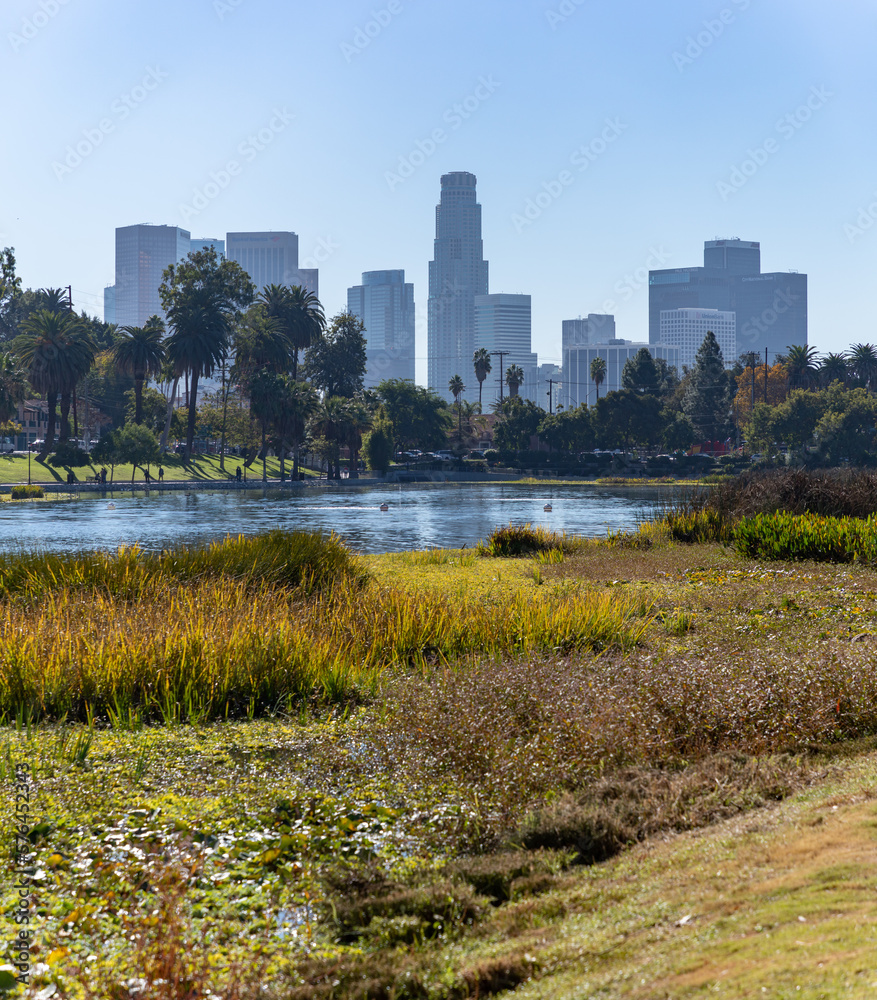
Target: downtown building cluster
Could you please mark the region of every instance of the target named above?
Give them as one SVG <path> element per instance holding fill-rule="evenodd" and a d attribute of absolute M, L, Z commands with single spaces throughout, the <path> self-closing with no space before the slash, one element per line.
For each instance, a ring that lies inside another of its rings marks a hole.
<path fill-rule="evenodd" d="M 429 388 L 450 402 L 449 382 L 459 374 L 466 387 L 461 398 L 472 402 L 480 397 L 472 356 L 481 348 L 491 355 L 492 371 L 482 395 L 485 407 L 507 394 L 503 376 L 513 364 L 524 372 L 519 395 L 547 409 L 595 404 L 598 394 L 622 388 L 623 365 L 644 347 L 680 372 L 691 367 L 707 332 L 714 333 L 728 368 L 742 356 L 772 363 L 792 345 L 807 345 L 807 275 L 794 272 L 761 272 L 761 244 L 733 238 L 705 241 L 702 266 L 649 270 L 648 337 L 619 339 L 614 315 L 594 313 L 561 322 L 561 365 L 540 362 L 532 347 L 532 302 L 530 294 L 490 293 L 488 261 L 484 257 L 481 205 L 477 202 L 475 174 L 460 171 L 443 174 L 435 219 L 433 259 L 429 263 L 426 354 Z M 172 226 L 135 225 L 116 229 L 115 284 L 105 289 L 105 321 L 141 327 L 151 315 L 163 315 L 158 290 L 165 267 L 208 245 L 243 267 L 259 290 L 270 284 L 301 285 L 319 297 L 319 269 L 300 264 L 298 238 L 294 232 L 227 232 L 225 239 L 193 238 L 188 231 Z M 359 284 L 348 287 L 346 307 L 364 324 L 367 356 L 366 388 L 373 388 L 385 379 L 415 380 L 416 336 L 415 293 L 402 268 L 364 271 Z M 606 375 L 599 389 L 590 377 L 591 365 L 597 356 L 606 362 Z"/>

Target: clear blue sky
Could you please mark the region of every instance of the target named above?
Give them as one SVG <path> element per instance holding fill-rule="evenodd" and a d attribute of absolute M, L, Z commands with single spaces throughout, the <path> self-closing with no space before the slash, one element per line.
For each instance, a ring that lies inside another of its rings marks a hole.
<path fill-rule="evenodd" d="M 0 11 L 0 78 L 5 98 L 0 245 L 14 245 L 25 286 L 73 286 L 76 307 L 101 314 L 103 285 L 113 282 L 114 227 L 142 222 L 183 225 L 195 236 L 219 236 L 233 230 L 288 229 L 299 233 L 302 258 L 321 257 L 321 297 L 329 314 L 339 311 L 363 270 L 405 267 L 418 305 L 418 375 L 425 378 L 427 277 L 441 173 L 464 169 L 477 174 L 491 291 L 526 292 L 533 296 L 533 345 L 543 360 L 559 358 L 561 320 L 612 306 L 621 338 L 647 339 L 647 267 L 700 264 L 703 240 L 726 235 L 761 241 L 764 270 L 797 269 L 810 275 L 810 343 L 825 351 L 877 338 L 873 290 L 877 255 L 877 61 L 873 56 L 877 12 L 871 0 L 673 0 L 391 0 L 303 4 L 266 0 L 5 0 Z M 88 155 L 67 172 L 65 151 L 81 142 Z M 222 177 L 231 160 L 239 164 L 236 176 Z M 433 150 L 426 142 L 438 128 L 442 137 Z M 401 160 L 413 167 L 397 184 Z M 225 186 L 209 187 L 214 173 Z"/>

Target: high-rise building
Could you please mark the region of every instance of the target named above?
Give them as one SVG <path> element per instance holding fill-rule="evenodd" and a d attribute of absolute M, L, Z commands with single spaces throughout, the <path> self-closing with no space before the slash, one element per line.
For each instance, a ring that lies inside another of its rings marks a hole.
<path fill-rule="evenodd" d="M 806 345 L 808 336 L 807 303 L 807 275 L 794 272 L 760 273 L 760 243 L 724 239 L 705 242 L 704 248 L 704 266 L 649 271 L 649 338 L 652 343 L 662 341 L 661 313 L 685 309 L 733 312 L 736 317 L 736 332 L 734 348 L 725 358 L 726 365 L 731 366 L 740 354 L 752 351 L 762 355 L 766 349 L 771 362 L 791 345 Z"/>
<path fill-rule="evenodd" d="M 734 312 L 686 308 L 673 310 L 663 310 L 660 315 L 660 343 L 677 347 L 679 351 L 679 364 L 691 368 L 695 365 L 697 352 L 708 332 L 712 332 L 716 338 L 726 366 L 731 366 L 736 358 L 736 316 Z"/>
<path fill-rule="evenodd" d="M 412 283 L 406 283 L 404 270 L 382 270 L 362 273 L 362 285 L 350 287 L 347 293 L 347 309 L 362 320 L 365 327 L 367 362 L 365 386 L 370 389 L 385 379 L 415 379 L 415 322 L 414 287 Z"/>
<path fill-rule="evenodd" d="M 301 285 L 318 296 L 318 269 L 299 269 L 298 236 L 292 232 L 238 232 L 227 234 L 227 258 L 235 261 L 247 272 L 259 291 L 269 284 L 286 285 Z"/>
<path fill-rule="evenodd" d="M 164 271 L 169 265 L 178 263 L 190 252 L 190 232 L 173 226 L 135 225 L 115 229 L 115 320 L 118 325 L 143 326 L 152 315 L 164 316 L 158 291 Z"/>
<path fill-rule="evenodd" d="M 190 241 L 190 252 L 205 250 L 210 248 L 214 248 L 221 259 L 225 257 L 225 248 L 226 244 L 224 239 L 206 238 L 192 238 Z"/>
<path fill-rule="evenodd" d="M 748 275 L 761 273 L 760 243 L 743 241 L 738 239 L 717 239 L 712 241 L 706 241 L 704 245 L 704 267 L 724 270 L 730 274 Z"/>
<path fill-rule="evenodd" d="M 442 176 L 440 202 L 436 209 L 434 259 L 429 264 L 428 332 L 428 386 L 449 401 L 453 398 L 448 389 L 449 380 L 458 373 L 469 387 L 476 380 L 468 378 L 475 346 L 475 296 L 488 294 L 488 262 L 484 260 L 481 232 L 481 207 L 476 201 L 476 176 L 467 172 L 452 172 Z M 471 387 L 463 396 L 470 400 L 477 400 L 477 387 Z"/>
<path fill-rule="evenodd" d="M 116 323 L 115 289 L 115 285 L 109 285 L 104 288 L 104 299 L 103 318 L 105 323 Z"/>
<path fill-rule="evenodd" d="M 519 387 L 518 394 L 542 406 L 542 400 L 538 399 L 537 355 L 531 351 L 531 296 L 522 294 L 495 293 L 475 296 L 475 319 L 474 350 L 484 348 L 489 352 L 502 351 L 507 353 L 502 359 L 503 374 L 513 364 L 521 367 L 524 372 L 524 383 Z M 468 388 L 478 390 L 470 351 L 468 365 L 458 372 Z M 496 386 L 496 397 L 500 398 L 500 366 L 498 358 L 494 358 L 491 376 Z M 503 383 L 502 396 L 508 396 L 508 390 Z M 489 393 L 483 397 L 483 404 L 493 396 Z"/>
<path fill-rule="evenodd" d="M 586 317 L 562 321 L 562 363 L 565 384 L 566 375 L 571 369 L 570 350 L 592 344 L 615 342 L 616 336 L 615 315 L 607 314 L 590 314 Z M 579 405 L 572 399 L 578 399 L 580 394 L 571 384 L 568 388 L 564 385 L 561 394 L 561 399 L 564 405 L 568 407 Z"/>
<path fill-rule="evenodd" d="M 563 372 L 565 404 L 568 408 L 574 408 L 582 404 L 595 405 L 599 397 L 605 396 L 607 392 L 620 390 L 622 385 L 621 379 L 625 363 L 632 358 L 644 347 L 648 349 L 653 358 L 665 360 L 669 366 L 679 368 L 679 348 L 670 345 L 636 343 L 618 339 L 605 343 L 595 343 L 570 347 L 566 353 Z M 606 375 L 598 390 L 590 375 L 591 363 L 598 356 L 606 362 Z"/>

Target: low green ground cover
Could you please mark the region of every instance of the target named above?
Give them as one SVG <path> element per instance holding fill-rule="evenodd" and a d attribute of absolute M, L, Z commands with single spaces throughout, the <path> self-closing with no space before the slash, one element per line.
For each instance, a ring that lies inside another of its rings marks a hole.
<path fill-rule="evenodd" d="M 0 609 L 6 658 L 0 660 L 7 720 L 0 732 L 0 760 L 10 807 L 2 812 L 0 840 L 10 843 L 14 774 L 23 766 L 32 789 L 28 827 L 36 865 L 32 996 L 121 997 L 409 998 L 483 997 L 514 989 L 520 997 L 852 997 L 870 995 L 877 919 L 873 825 L 877 816 L 877 573 L 867 565 L 751 560 L 722 544 L 680 544 L 659 524 L 638 535 L 589 543 L 534 534 L 517 558 L 463 549 L 345 559 L 318 581 L 300 570 L 262 583 L 246 548 L 142 561 L 135 553 L 91 561 L 6 564 Z M 235 673 L 210 673 L 208 652 L 256 632 L 298 636 L 314 673 L 297 682 L 280 646 L 237 647 Z M 174 684 L 202 685 L 198 712 L 145 710 L 170 671 L 167 651 L 185 646 L 190 657 Z M 92 684 L 79 720 L 31 696 L 47 652 L 64 668 L 48 671 L 67 692 Z M 277 537 L 259 549 L 268 576 L 281 572 L 291 554 Z M 123 644 L 140 656 L 137 688 L 120 665 Z M 16 903 L 10 892 L 2 904 L 10 921 Z M 111 650 L 102 673 L 88 665 Z"/>
<path fill-rule="evenodd" d="M 187 464 L 177 455 L 167 455 L 163 463 L 165 481 L 201 480 L 205 481 L 234 479 L 236 467 L 240 465 L 243 473 L 243 460 L 232 456 L 225 458 L 225 471 L 220 468 L 219 456 L 195 455 Z M 1 455 L 0 460 L 0 485 L 15 483 L 27 483 L 29 471 L 27 455 Z M 30 477 L 32 483 L 66 483 L 67 470 L 54 468 L 46 463 L 40 462 L 35 454 L 30 458 Z M 136 483 L 143 483 L 144 475 L 141 469 L 134 470 L 130 465 L 115 466 L 113 478 L 119 486 L 130 485 L 133 473 Z M 76 482 L 84 482 L 86 478 L 94 475 L 101 469 L 99 465 L 72 469 Z M 280 463 L 278 458 L 268 458 L 266 465 L 268 479 L 280 479 Z M 256 462 L 247 471 L 248 481 L 261 482 L 262 462 Z M 158 466 L 151 466 L 150 471 L 153 480 L 158 478 Z M 288 458 L 285 464 L 286 477 L 290 475 L 292 464 Z M 314 473 L 308 469 L 303 471 L 310 478 Z"/>

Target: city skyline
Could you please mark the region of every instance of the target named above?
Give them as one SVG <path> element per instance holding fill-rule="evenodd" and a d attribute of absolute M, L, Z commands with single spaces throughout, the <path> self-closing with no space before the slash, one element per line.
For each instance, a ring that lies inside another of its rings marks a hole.
<path fill-rule="evenodd" d="M 0 168 L 9 197 L 0 208 L 0 246 L 14 246 L 24 286 L 73 286 L 74 306 L 101 315 L 104 286 L 113 280 L 113 229 L 130 221 L 174 225 L 203 237 L 230 231 L 286 229 L 300 234 L 302 267 L 320 267 L 321 297 L 330 316 L 344 307 L 347 289 L 368 269 L 403 268 L 419 294 L 417 380 L 426 383 L 426 288 L 437 180 L 444 173 L 465 170 L 478 176 L 484 240 L 496 287 L 533 296 L 533 348 L 543 360 L 559 359 L 562 320 L 591 313 L 613 313 L 624 339 L 648 340 L 648 270 L 685 266 L 704 239 L 737 235 L 761 240 L 764 273 L 809 273 L 809 342 L 825 353 L 869 337 L 861 328 L 877 258 L 877 192 L 870 167 L 877 151 L 867 96 L 877 75 L 867 43 L 877 25 L 877 11 L 857 0 L 828 9 L 814 1 L 682 0 L 668 8 L 642 2 L 608 5 L 543 0 L 465 5 L 453 0 L 439 10 L 405 3 L 367 5 L 341 0 L 330 9 L 293 10 L 272 0 L 175 5 L 158 0 L 147 9 L 124 9 L 105 0 L 58 4 L 44 17 L 37 0 L 8 0 L 0 17 L 7 53 L 0 76 L 16 99 L 6 113 L 12 150 Z M 205 79 L 197 53 L 226 69 Z"/>

